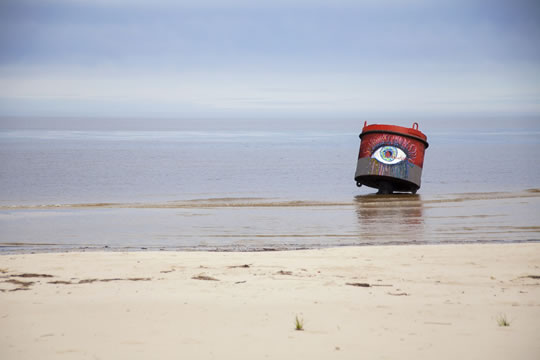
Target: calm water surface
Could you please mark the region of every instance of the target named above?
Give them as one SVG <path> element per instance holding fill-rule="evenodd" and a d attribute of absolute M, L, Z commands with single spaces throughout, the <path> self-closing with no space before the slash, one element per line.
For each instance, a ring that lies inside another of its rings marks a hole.
<path fill-rule="evenodd" d="M 540 166 L 534 157 L 540 150 L 540 131 L 522 130 L 460 131 L 456 130 L 427 133 L 430 146 L 427 150 L 421 188 L 418 195 L 375 196 L 373 189 L 356 187 L 353 179 L 359 144 L 358 133 L 306 132 L 234 132 L 62 131 L 0 131 L 0 251 L 43 251 L 88 248 L 131 249 L 187 249 L 236 250 L 287 249 L 351 245 L 418 243 L 507 242 L 540 241 Z"/>

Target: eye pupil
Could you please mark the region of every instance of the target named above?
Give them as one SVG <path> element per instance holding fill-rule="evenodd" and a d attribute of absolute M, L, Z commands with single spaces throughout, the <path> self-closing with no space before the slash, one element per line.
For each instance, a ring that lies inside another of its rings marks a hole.
<path fill-rule="evenodd" d="M 395 160 L 396 154 L 395 150 L 391 147 L 388 147 L 388 146 L 381 149 L 381 156 L 384 160 L 389 161 Z"/>
<path fill-rule="evenodd" d="M 400 148 L 393 146 L 388 145 L 377 148 L 372 155 L 372 158 L 374 158 L 383 164 L 392 165 L 399 163 L 406 159 L 406 155 Z"/>

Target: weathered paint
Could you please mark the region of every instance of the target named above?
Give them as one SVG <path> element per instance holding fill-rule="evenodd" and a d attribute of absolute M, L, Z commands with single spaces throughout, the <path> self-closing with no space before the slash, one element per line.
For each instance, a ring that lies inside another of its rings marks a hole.
<path fill-rule="evenodd" d="M 383 180 L 399 179 L 416 185 L 417 190 L 420 187 L 421 181 L 422 168 L 414 164 L 404 161 L 395 165 L 387 165 L 380 162 L 373 158 L 362 158 L 358 160 L 355 176 L 355 180 L 361 178 L 363 184 L 367 186 L 377 188 L 376 183 Z M 412 191 L 415 187 L 407 184 L 402 184 L 394 186 L 395 191 Z"/>
<path fill-rule="evenodd" d="M 376 133 L 366 134 L 362 139 L 359 154 L 359 158 L 371 157 L 374 151 L 382 146 L 389 145 L 401 149 L 407 156 L 406 161 L 414 164 L 420 167 L 423 167 L 424 153 L 425 148 L 421 142 L 414 139 L 392 134 Z"/>
<path fill-rule="evenodd" d="M 361 142 L 355 177 L 358 185 L 364 185 L 380 189 L 383 185 L 391 187 L 392 191 L 405 191 L 416 192 L 420 187 L 425 150 L 428 146 L 427 137 L 418 130 L 418 126 L 415 122 L 412 128 L 407 128 L 389 125 L 365 125 L 360 136 Z"/>

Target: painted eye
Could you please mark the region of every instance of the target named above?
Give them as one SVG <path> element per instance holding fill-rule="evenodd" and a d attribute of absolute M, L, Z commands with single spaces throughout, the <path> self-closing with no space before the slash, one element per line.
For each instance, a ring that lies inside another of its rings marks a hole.
<path fill-rule="evenodd" d="M 396 147 L 392 146 L 383 146 L 376 149 L 373 153 L 371 157 L 375 159 L 384 164 L 391 165 L 399 163 L 407 158 L 406 154 L 400 149 Z"/>

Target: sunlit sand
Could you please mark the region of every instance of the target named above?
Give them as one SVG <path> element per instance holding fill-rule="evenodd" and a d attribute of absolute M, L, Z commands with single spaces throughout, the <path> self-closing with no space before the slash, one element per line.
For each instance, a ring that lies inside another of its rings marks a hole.
<path fill-rule="evenodd" d="M 186 252 L 105 252 L 2 255 L 0 259 L 2 282 L 0 286 L 0 347 L 4 358 L 31 359 L 127 358 L 194 359 L 230 358 L 241 359 L 269 358 L 354 359 L 362 358 L 457 359 L 537 359 L 540 352 L 540 243 L 528 244 L 422 245 L 406 246 L 350 247 L 301 251 L 242 253 Z M 303 331 L 295 330 L 296 316 L 303 321 Z M 502 316 L 510 326 L 500 326 Z"/>

